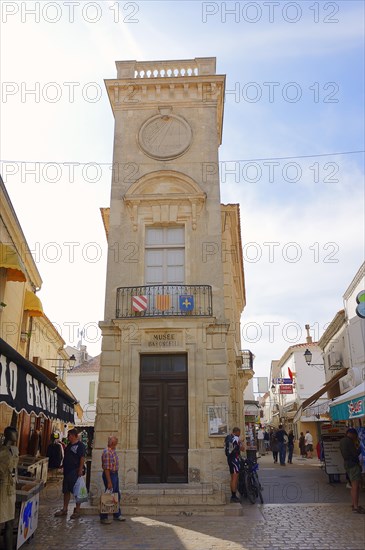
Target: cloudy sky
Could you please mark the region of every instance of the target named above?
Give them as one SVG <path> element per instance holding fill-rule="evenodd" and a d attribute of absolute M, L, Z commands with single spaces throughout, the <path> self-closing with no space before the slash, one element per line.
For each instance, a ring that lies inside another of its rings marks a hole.
<path fill-rule="evenodd" d="M 91 354 L 99 354 L 101 341 L 96 326 L 103 317 L 107 244 L 98 207 L 109 205 L 114 121 L 103 80 L 116 77 L 115 60 L 154 60 L 217 57 L 217 73 L 227 75 L 223 138 L 220 150 L 221 198 L 224 203 L 240 202 L 247 303 L 242 320 L 242 347 L 254 351 L 256 375 L 267 376 L 271 360 L 279 358 L 289 345 L 305 341 L 304 324 L 310 323 L 315 340 L 342 306 L 342 296 L 364 259 L 364 116 L 363 107 L 364 85 L 364 6 L 362 1 L 316 2 L 282 2 L 118 1 L 90 2 L 81 0 L 50 2 L 1 2 L 1 153 L 3 178 L 44 282 L 39 295 L 49 318 L 56 324 L 67 343 L 77 345 L 77 329 L 85 328 L 85 341 Z"/>

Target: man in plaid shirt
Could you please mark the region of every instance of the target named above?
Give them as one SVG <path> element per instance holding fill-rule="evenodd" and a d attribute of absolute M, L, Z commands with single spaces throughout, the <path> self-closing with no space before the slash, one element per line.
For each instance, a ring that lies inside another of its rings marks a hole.
<path fill-rule="evenodd" d="M 118 493 L 118 499 L 120 504 L 119 476 L 118 478 L 119 460 L 116 450 L 118 442 L 118 438 L 114 436 L 110 436 L 108 439 L 108 444 L 107 448 L 103 450 L 102 457 L 102 466 L 103 472 L 102 476 L 104 484 L 105 490 L 108 490 L 114 493 Z M 100 520 L 102 524 L 109 524 L 113 522 L 109 519 L 107 514 L 100 514 Z M 113 514 L 115 520 L 121 521 L 125 521 L 125 518 L 121 514 L 120 505 L 117 513 Z"/>

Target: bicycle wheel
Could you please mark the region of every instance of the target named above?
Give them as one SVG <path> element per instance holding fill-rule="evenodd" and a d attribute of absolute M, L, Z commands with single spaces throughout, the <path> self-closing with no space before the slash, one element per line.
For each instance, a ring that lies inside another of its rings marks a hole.
<path fill-rule="evenodd" d="M 262 503 L 263 505 L 264 501 L 262 493 L 262 487 L 259 480 L 257 473 L 255 472 L 253 475 L 254 477 L 256 489 L 261 505 Z"/>
<path fill-rule="evenodd" d="M 256 502 L 257 494 L 253 477 L 251 473 L 245 472 L 245 482 L 246 486 L 247 496 L 250 502 L 253 504 Z"/>
<path fill-rule="evenodd" d="M 247 498 L 247 494 L 245 484 L 245 475 L 243 471 L 241 471 L 239 475 L 238 487 L 238 491 L 243 497 Z"/>

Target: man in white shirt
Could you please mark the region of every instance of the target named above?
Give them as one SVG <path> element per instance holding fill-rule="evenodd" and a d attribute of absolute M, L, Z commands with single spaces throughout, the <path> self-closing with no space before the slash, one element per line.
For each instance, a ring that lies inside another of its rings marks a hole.
<path fill-rule="evenodd" d="M 307 455 L 307 458 L 312 458 L 313 448 L 313 438 L 309 431 L 307 429 L 305 437 L 305 447 Z"/>
<path fill-rule="evenodd" d="M 265 454 L 264 435 L 264 431 L 260 424 L 260 428 L 259 428 L 257 433 L 258 447 L 259 452 L 261 455 L 265 455 L 266 453 Z"/>

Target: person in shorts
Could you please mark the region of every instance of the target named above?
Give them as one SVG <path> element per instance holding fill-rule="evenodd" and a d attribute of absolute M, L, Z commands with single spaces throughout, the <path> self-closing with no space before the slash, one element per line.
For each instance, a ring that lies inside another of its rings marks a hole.
<path fill-rule="evenodd" d="M 365 509 L 361 506 L 359 504 L 360 480 L 361 482 L 362 469 L 359 462 L 359 455 L 361 454 L 361 450 L 357 430 L 354 428 L 348 428 L 345 437 L 340 440 L 340 449 L 344 462 L 344 466 L 351 485 L 351 489 L 352 511 L 355 513 L 365 514 Z"/>
<path fill-rule="evenodd" d="M 236 494 L 237 488 L 240 469 L 240 453 L 243 448 L 243 444 L 240 439 L 240 430 L 238 427 L 234 427 L 231 434 L 226 437 L 225 444 L 225 451 L 231 477 L 230 487 L 231 489 L 231 496 L 230 503 L 239 503 L 240 501 Z"/>
<path fill-rule="evenodd" d="M 68 439 L 69 443 L 64 451 L 63 470 L 63 485 L 62 489 L 64 501 L 63 508 L 55 513 L 55 517 L 67 516 L 68 506 L 73 489 L 77 479 L 84 474 L 84 467 L 86 450 L 84 444 L 79 439 L 78 431 L 75 429 L 68 430 Z M 80 515 L 80 503 L 76 503 L 76 507 L 69 519 L 77 519 Z"/>
<path fill-rule="evenodd" d="M 306 455 L 308 459 L 312 459 L 313 454 L 313 438 L 309 431 L 309 430 L 306 431 L 305 440 L 305 445 Z"/>

